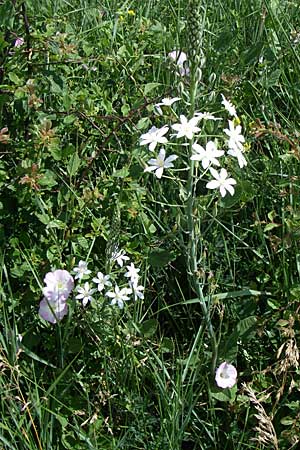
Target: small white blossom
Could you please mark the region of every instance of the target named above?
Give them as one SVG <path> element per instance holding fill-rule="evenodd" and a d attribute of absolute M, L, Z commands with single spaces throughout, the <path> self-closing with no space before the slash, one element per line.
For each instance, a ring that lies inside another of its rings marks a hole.
<path fill-rule="evenodd" d="M 176 102 L 182 99 L 178 97 L 172 98 L 166 97 L 168 98 L 163 98 L 162 101 L 154 105 L 154 106 L 157 110 L 160 115 L 164 114 L 163 113 L 161 107 L 162 106 L 166 107 L 170 107 Z"/>
<path fill-rule="evenodd" d="M 105 294 L 107 296 L 113 299 L 111 301 L 111 305 L 117 304 L 121 310 L 124 306 L 124 301 L 130 300 L 129 299 L 128 295 L 132 294 L 132 289 L 126 288 L 124 288 L 120 289 L 116 284 L 115 289 L 115 291 L 110 291 Z"/>
<path fill-rule="evenodd" d="M 178 138 L 182 137 L 186 137 L 190 140 L 193 138 L 194 134 L 200 131 L 200 128 L 196 126 L 199 120 L 199 118 L 198 117 L 194 117 L 189 120 L 183 115 L 180 115 L 180 123 L 172 125 L 172 127 L 177 133 L 176 137 Z"/>
<path fill-rule="evenodd" d="M 82 300 L 83 307 L 84 306 L 86 306 L 88 302 L 93 300 L 92 294 L 93 295 L 96 291 L 96 289 L 90 288 L 89 284 L 90 283 L 86 282 L 84 283 L 84 287 L 79 286 L 77 287 L 78 295 L 76 295 L 76 299 Z"/>
<path fill-rule="evenodd" d="M 97 272 L 97 277 L 93 278 L 93 280 L 92 281 L 96 283 L 98 291 L 101 292 L 103 289 L 104 291 L 105 286 L 111 287 L 112 285 L 113 284 L 109 281 L 110 277 L 109 275 L 105 275 L 101 272 Z"/>
<path fill-rule="evenodd" d="M 233 149 L 228 150 L 228 154 L 232 156 L 237 158 L 238 159 L 238 163 L 240 167 L 241 168 L 242 168 L 247 165 L 247 162 L 241 150 L 237 148 Z"/>
<path fill-rule="evenodd" d="M 80 280 L 86 275 L 88 275 L 92 272 L 87 268 L 88 264 L 88 263 L 84 261 L 80 260 L 77 267 L 76 267 L 72 270 L 76 273 L 75 278 Z"/>
<path fill-rule="evenodd" d="M 164 169 L 170 168 L 174 166 L 172 162 L 178 158 L 179 157 L 175 155 L 171 155 L 165 159 L 166 153 L 165 149 L 161 148 L 159 153 L 157 157 L 158 158 L 151 158 L 148 162 L 149 166 L 147 166 L 144 170 L 144 172 L 148 172 L 155 171 L 155 173 L 156 177 L 160 179 L 162 176 Z"/>
<path fill-rule="evenodd" d="M 150 151 L 154 151 L 158 143 L 160 144 L 164 144 L 168 142 L 168 140 L 164 135 L 168 132 L 169 128 L 166 125 L 159 129 L 154 126 L 146 133 L 141 135 L 140 140 L 141 140 L 140 145 L 149 145 L 149 149 Z"/>
<path fill-rule="evenodd" d="M 190 159 L 192 160 L 201 161 L 202 167 L 205 169 L 207 169 L 211 163 L 217 166 L 221 166 L 217 158 L 225 154 L 223 150 L 218 150 L 215 143 L 212 141 L 208 141 L 206 145 L 206 149 L 203 148 L 203 147 L 196 143 L 193 144 L 192 147 L 196 154 L 192 155 Z"/>
<path fill-rule="evenodd" d="M 231 388 L 236 384 L 237 378 L 237 372 L 236 368 L 232 365 L 231 364 L 227 364 L 227 362 L 223 362 L 218 368 L 216 371 L 215 380 L 218 386 L 225 389 L 226 388 Z"/>
<path fill-rule="evenodd" d="M 161 102 L 156 104 L 156 105 L 153 106 L 165 106 L 169 107 L 173 105 L 173 103 L 174 103 L 178 101 L 182 99 L 178 97 L 172 98 L 166 97 L 168 98 L 163 98 Z"/>
<path fill-rule="evenodd" d="M 125 255 L 124 251 L 120 250 L 122 251 L 118 251 L 112 254 L 112 260 L 117 262 L 120 267 L 123 267 L 124 261 L 129 261 L 130 259 L 129 257 Z"/>
<path fill-rule="evenodd" d="M 236 109 L 234 105 L 229 101 L 225 98 L 223 94 L 221 94 L 222 98 L 222 102 L 221 102 L 224 106 L 225 108 L 231 116 L 237 117 Z"/>
<path fill-rule="evenodd" d="M 134 296 L 134 300 L 137 300 L 137 298 L 142 299 L 144 299 L 144 295 L 142 291 L 144 291 L 144 286 L 140 285 L 138 285 L 138 280 L 133 281 L 135 282 L 129 282 L 129 285 L 132 290 Z"/>
<path fill-rule="evenodd" d="M 209 189 L 219 189 L 222 197 L 226 196 L 226 191 L 228 191 L 232 196 L 234 193 L 234 189 L 232 185 L 236 185 L 236 181 L 232 178 L 227 178 L 228 176 L 227 170 L 223 168 L 222 168 L 219 173 L 215 168 L 210 168 L 211 175 L 216 179 L 207 183 L 206 186 Z"/>
<path fill-rule="evenodd" d="M 207 112 L 202 112 L 204 113 L 198 112 L 196 112 L 195 115 L 200 120 L 214 120 L 212 121 L 223 120 L 220 118 L 216 117 L 213 115 Z"/>
<path fill-rule="evenodd" d="M 125 273 L 125 277 L 131 278 L 130 279 L 130 280 L 133 284 L 139 278 L 138 271 L 139 273 L 140 269 L 137 269 L 133 263 L 131 263 L 130 266 L 126 266 L 128 270 L 129 271 Z"/>
<path fill-rule="evenodd" d="M 168 57 L 172 59 L 176 64 L 178 68 L 179 71 L 179 75 L 184 76 L 185 76 L 189 75 L 190 71 L 188 67 L 187 66 L 187 56 L 185 52 L 181 51 L 174 50 L 168 54 Z"/>
<path fill-rule="evenodd" d="M 229 120 L 229 129 L 224 129 L 225 135 L 226 133 L 229 138 L 227 144 L 229 148 L 235 150 L 235 149 L 242 150 L 243 150 L 243 144 L 245 141 L 245 139 L 241 132 L 242 129 L 240 125 L 235 126 L 233 121 Z"/>

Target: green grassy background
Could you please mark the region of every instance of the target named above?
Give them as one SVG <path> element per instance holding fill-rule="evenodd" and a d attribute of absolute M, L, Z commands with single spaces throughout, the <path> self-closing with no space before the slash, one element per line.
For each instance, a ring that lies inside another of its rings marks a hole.
<path fill-rule="evenodd" d="M 11 140 L 0 144 L 1 229 L 0 346 L 0 449 L 127 449 L 164 450 L 276 448 L 297 449 L 300 432 L 299 403 L 299 354 L 290 350 L 299 340 L 300 253 L 299 160 L 300 78 L 300 4 L 296 1 L 202 1 L 203 35 L 202 77 L 197 98 L 197 111 L 221 112 L 221 92 L 237 106 L 247 141 L 247 168 L 236 172 L 240 182 L 235 195 L 219 201 L 199 190 L 195 200 L 195 214 L 202 218 L 197 231 L 201 237 L 201 263 L 198 271 L 211 302 L 211 319 L 218 333 L 220 363 L 225 356 L 237 366 L 239 376 L 237 389 L 226 393 L 215 386 L 209 368 L 211 352 L 198 301 L 188 282 L 186 271 L 183 197 L 179 178 L 158 181 L 142 173 L 145 149 L 139 146 L 139 137 L 154 123 L 164 125 L 163 119 L 154 115 L 153 105 L 163 97 L 179 95 L 188 88 L 188 80 L 179 80 L 166 54 L 178 47 L 187 52 L 186 2 L 177 0 L 111 1 L 0 1 L 0 128 L 7 127 Z M 105 270 L 107 246 L 114 241 L 139 265 L 145 289 L 145 298 L 121 311 L 98 304 L 84 309 L 74 302 L 70 316 L 54 327 L 41 321 L 37 312 L 45 273 L 54 268 L 72 269 L 79 259 L 88 260 L 92 271 Z M 276 440 L 264 442 L 255 413 L 267 422 L 267 433 L 276 434 Z M 16 36 L 24 37 L 24 45 L 15 49 L 13 45 Z M 187 103 L 180 112 L 188 115 Z M 252 389 L 252 398 L 242 382 Z"/>

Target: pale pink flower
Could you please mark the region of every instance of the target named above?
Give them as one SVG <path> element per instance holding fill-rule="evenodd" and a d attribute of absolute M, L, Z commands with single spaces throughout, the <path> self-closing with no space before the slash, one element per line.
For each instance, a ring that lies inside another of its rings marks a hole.
<path fill-rule="evenodd" d="M 223 362 L 218 368 L 216 371 L 215 380 L 218 386 L 225 389 L 226 388 L 231 388 L 236 384 L 237 380 L 237 372 L 236 368 L 232 365 L 227 363 L 228 362 Z"/>
<path fill-rule="evenodd" d="M 44 282 L 47 286 L 43 288 L 43 293 L 46 298 L 51 301 L 55 301 L 55 299 L 61 299 L 66 300 L 73 289 L 74 285 L 74 281 L 73 278 L 68 271 L 59 269 L 52 272 L 48 272 L 44 278 Z"/>
<path fill-rule="evenodd" d="M 62 299 L 57 299 L 56 301 L 52 301 L 45 298 L 40 302 L 39 307 L 39 314 L 41 318 L 53 324 L 54 324 L 63 319 L 63 317 L 67 314 L 68 310 L 68 306 L 66 302 Z"/>

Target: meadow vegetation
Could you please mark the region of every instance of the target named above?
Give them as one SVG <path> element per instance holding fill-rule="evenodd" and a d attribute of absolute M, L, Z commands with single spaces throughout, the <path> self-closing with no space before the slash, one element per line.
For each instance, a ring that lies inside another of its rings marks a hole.
<path fill-rule="evenodd" d="M 298 1 L 260 0 L 188 0 L 1 0 L 0 5 L 0 282 L 0 449 L 42 450 L 164 450 L 297 449 L 300 441 L 299 361 L 300 235 L 300 5 Z"/>

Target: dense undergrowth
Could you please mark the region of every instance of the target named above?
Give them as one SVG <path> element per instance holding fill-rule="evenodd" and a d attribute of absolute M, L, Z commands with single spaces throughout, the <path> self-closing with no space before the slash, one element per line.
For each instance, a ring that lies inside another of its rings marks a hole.
<path fill-rule="evenodd" d="M 122 449 L 171 450 L 273 448 L 296 449 L 300 441 L 299 380 L 300 213 L 299 128 L 300 108 L 300 7 L 297 1 L 281 2 L 274 0 L 200 2 L 200 44 L 197 63 L 198 86 L 194 100 L 190 98 L 193 73 L 182 75 L 168 54 L 177 49 L 191 55 L 191 22 L 188 17 L 188 3 L 179 0 L 111 1 L 0 1 L 0 214 L 1 266 L 0 309 L 1 325 L 0 348 L 0 449 Z M 245 168 L 229 160 L 226 167 L 237 182 L 233 196 L 210 191 L 200 178 L 189 192 L 189 149 L 184 140 L 173 141 L 174 167 L 165 171 L 161 179 L 144 172 L 148 159 L 154 156 L 139 139 L 153 127 L 178 124 L 180 114 L 189 117 L 192 103 L 198 112 L 214 114 L 222 120 L 206 122 L 200 144 L 215 138 L 228 122 L 221 103 L 223 95 L 236 106 L 245 137 Z M 117 252 L 124 251 L 138 269 L 144 297 L 126 302 L 121 310 L 106 297 L 97 294 L 86 307 L 74 296 L 68 300 L 68 315 L 54 325 L 38 316 L 45 274 L 61 268 L 73 274 L 80 261 L 86 261 L 94 277 L 100 271 L 117 281 L 122 270 L 115 261 Z M 218 365 L 226 360 L 238 370 L 238 382 L 231 390 L 217 387 L 211 362 L 215 356 Z M 182 99 L 160 113 L 154 105 L 168 96 Z M 197 270 L 191 270 L 191 236 L 195 236 Z"/>

